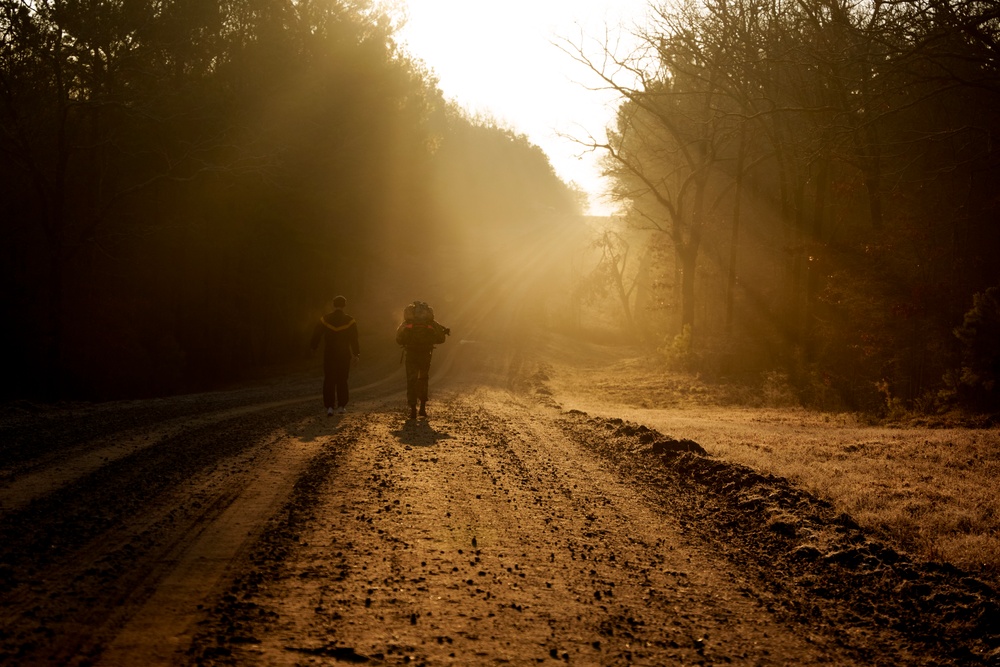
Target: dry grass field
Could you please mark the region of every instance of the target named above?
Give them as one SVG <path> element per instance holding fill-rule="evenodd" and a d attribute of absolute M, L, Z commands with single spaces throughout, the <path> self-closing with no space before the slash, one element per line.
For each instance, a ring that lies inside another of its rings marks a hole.
<path fill-rule="evenodd" d="M 729 405 L 731 397 L 693 377 L 670 373 L 637 351 L 592 347 L 582 355 L 576 344 L 556 340 L 547 347 L 549 385 L 562 409 L 579 409 L 596 416 L 617 417 L 647 425 L 673 437 L 693 439 L 715 456 L 789 479 L 810 492 L 829 501 L 867 529 L 913 555 L 926 560 L 947 562 L 999 584 L 1000 572 L 1000 428 L 925 427 L 897 424 L 871 425 L 852 414 L 815 412 L 791 407 L 741 407 Z M 774 396 L 757 396 L 756 403 L 782 404 L 786 398 L 776 391 Z"/>

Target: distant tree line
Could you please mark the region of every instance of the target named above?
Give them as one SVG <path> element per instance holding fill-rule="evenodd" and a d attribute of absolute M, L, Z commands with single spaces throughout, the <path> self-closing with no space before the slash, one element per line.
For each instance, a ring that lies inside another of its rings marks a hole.
<path fill-rule="evenodd" d="M 852 2 L 841 0 L 680 0 L 654 4 L 636 52 L 616 59 L 609 49 L 594 58 L 581 47 L 567 49 L 623 97 L 607 142 L 595 141 L 632 230 L 648 230 L 654 266 L 644 268 L 648 290 L 631 292 L 636 331 L 697 370 L 718 377 L 755 376 L 781 368 L 806 404 L 883 412 L 901 408 L 935 409 L 956 403 L 983 411 L 1000 408 L 998 313 L 1000 273 L 1000 8 L 996 3 L 943 0 Z"/>
<path fill-rule="evenodd" d="M 523 137 L 490 121 L 473 118 L 444 101 L 431 73 L 396 46 L 392 20 L 369 0 L 185 0 L 110 2 L 1 0 L 0 9 L 0 177 L 4 206 L 0 273 L 5 396 L 86 397 L 145 396 L 210 387 L 237 378 L 247 368 L 283 363 L 301 357 L 309 330 L 332 295 L 342 291 L 386 318 L 402 299 L 436 296 L 443 280 L 471 291 L 482 280 L 477 230 L 544 225 L 551 217 L 578 213 L 578 195 L 557 178 L 544 154 Z"/>

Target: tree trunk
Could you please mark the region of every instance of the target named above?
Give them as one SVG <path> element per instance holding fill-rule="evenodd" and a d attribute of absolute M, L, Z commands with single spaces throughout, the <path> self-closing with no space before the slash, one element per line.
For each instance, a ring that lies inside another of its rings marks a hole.
<path fill-rule="evenodd" d="M 741 130 L 741 138 L 737 163 L 735 190 L 735 199 L 733 211 L 732 230 L 726 293 L 726 308 L 725 331 L 727 336 L 732 335 L 734 315 L 734 302 L 737 279 L 737 262 L 741 217 L 741 207 L 744 177 L 744 166 L 746 149 L 745 125 Z"/>
<path fill-rule="evenodd" d="M 881 231 L 883 224 L 883 218 L 881 194 L 881 181 L 879 172 L 878 159 L 875 159 L 876 166 L 866 174 L 865 183 L 868 198 L 870 218 L 873 229 L 877 231 Z"/>
<path fill-rule="evenodd" d="M 806 269 L 806 295 L 803 344 L 805 359 L 813 362 L 816 352 L 816 341 L 815 322 L 818 297 L 823 270 L 824 258 L 819 255 L 819 246 L 822 240 L 829 178 L 830 154 L 824 153 L 820 158 L 820 166 L 818 174 L 810 234 L 810 247 Z"/>
<path fill-rule="evenodd" d="M 615 287 L 622 307 L 625 320 L 626 330 L 629 336 L 635 336 L 637 332 L 632 312 L 629 294 L 624 283 L 624 264 L 620 268 L 616 263 L 615 268 Z"/>
<path fill-rule="evenodd" d="M 690 242 L 683 250 L 681 256 L 682 272 L 681 293 L 682 297 L 681 332 L 689 327 L 693 333 L 695 314 L 695 280 L 697 264 L 697 250 L 692 250 Z"/>

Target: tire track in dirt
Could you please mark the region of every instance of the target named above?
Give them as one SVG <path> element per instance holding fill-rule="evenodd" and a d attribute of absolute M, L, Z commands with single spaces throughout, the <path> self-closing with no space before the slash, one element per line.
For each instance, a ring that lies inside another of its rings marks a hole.
<path fill-rule="evenodd" d="M 260 470 L 275 471 L 284 482 L 297 470 L 296 459 L 306 457 L 315 444 L 295 449 L 284 425 L 305 418 L 305 407 L 271 409 L 196 428 L 111 464 L 4 517 L 0 525 L 0 594 L 4 598 L 0 655 L 11 664 L 89 664 L 147 598 L 153 595 L 174 566 L 202 537 L 206 540 L 225 513 L 250 489 L 271 485 L 279 497 L 283 486 Z M 247 515 L 242 540 L 252 539 L 254 522 L 262 523 L 266 516 Z M 258 512 L 265 512 L 277 499 L 258 494 Z M 227 533 L 231 548 L 239 549 L 233 531 Z"/>
<path fill-rule="evenodd" d="M 161 422 L 156 429 L 138 428 L 94 441 L 90 440 L 68 451 L 60 450 L 34 460 L 28 464 L 22 463 L 15 474 L 11 473 L 12 479 L 0 489 L 0 516 L 24 508 L 37 498 L 43 497 L 109 464 L 133 455 L 144 449 L 157 447 L 188 432 L 265 410 L 293 406 L 313 399 L 311 397 L 285 400 L 261 405 L 244 406 L 213 413 L 180 417 L 169 422 Z"/>
<path fill-rule="evenodd" d="M 340 424 L 312 416 L 288 429 L 263 459 L 255 463 L 253 472 L 240 486 L 238 495 L 208 523 L 198 526 L 167 555 L 169 570 L 155 582 L 152 592 L 100 655 L 98 665 L 171 665 L 180 662 L 193 637 L 196 624 L 203 616 L 203 604 L 194 601 L 208 602 L 220 583 L 228 580 L 227 573 L 289 495 L 294 484 L 307 468 L 334 439 L 343 440 L 351 430 L 348 419 Z"/>
<path fill-rule="evenodd" d="M 4 445 L 0 450 L 0 483 L 6 483 L 28 472 L 95 448 L 95 443 L 118 444 L 134 438 L 147 439 L 151 425 L 182 427 L 214 415 L 222 415 L 230 411 L 257 411 L 267 404 L 297 401 L 316 393 L 316 382 L 297 377 L 272 386 L 261 386 L 225 392 L 212 392 L 158 399 L 112 402 L 107 403 L 42 406 L 23 401 L 0 406 L 0 440 Z"/>
<path fill-rule="evenodd" d="M 677 522 L 665 516 L 559 431 L 548 410 L 536 413 L 504 392 L 481 390 L 469 397 L 447 399 L 428 421 L 411 422 L 383 407 L 370 414 L 365 432 L 324 481 L 312 511 L 316 519 L 298 530 L 280 553 L 243 573 L 255 586 L 238 588 L 213 611 L 218 619 L 196 640 L 191 659 L 197 664 L 294 665 L 310 657 L 389 664 L 518 664 L 555 659 L 581 664 L 670 664 L 731 661 L 740 664 L 851 663 L 850 656 L 824 636 L 779 623 L 729 565 L 682 535 Z"/>
<path fill-rule="evenodd" d="M 677 519 L 646 504 L 641 494 L 606 471 L 600 463 L 571 444 L 546 418 L 530 414 L 515 423 L 513 417 L 525 408 L 515 405 L 508 417 L 524 431 L 491 450 L 505 453 L 500 459 L 520 461 L 519 467 L 532 473 L 521 484 L 536 491 L 536 504 L 556 544 L 570 550 L 570 559 L 561 566 L 574 591 L 591 591 L 603 617 L 596 627 L 597 635 L 621 635 L 633 641 L 616 655 L 602 656 L 613 660 L 648 660 L 653 664 L 722 660 L 758 663 L 818 660 L 824 651 L 811 644 L 821 639 L 807 635 L 803 640 L 774 625 L 774 619 L 754 602 L 744 582 L 725 564 L 705 553 L 703 546 L 684 539 Z M 630 650 L 637 643 L 647 649 Z M 554 515 L 544 516 L 554 508 Z"/>

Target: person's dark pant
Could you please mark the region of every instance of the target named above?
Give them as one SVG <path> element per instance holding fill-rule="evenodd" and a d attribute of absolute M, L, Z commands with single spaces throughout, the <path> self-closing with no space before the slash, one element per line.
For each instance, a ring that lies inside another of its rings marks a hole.
<path fill-rule="evenodd" d="M 343 407 L 347 405 L 349 398 L 348 380 L 350 368 L 350 357 L 339 359 L 325 365 L 325 371 L 323 389 L 324 407 Z"/>
<path fill-rule="evenodd" d="M 405 365 L 407 384 L 407 402 L 410 407 L 415 407 L 418 402 L 422 405 L 428 401 L 428 391 L 429 371 L 431 360 L 431 352 L 415 352 L 407 351 Z"/>

